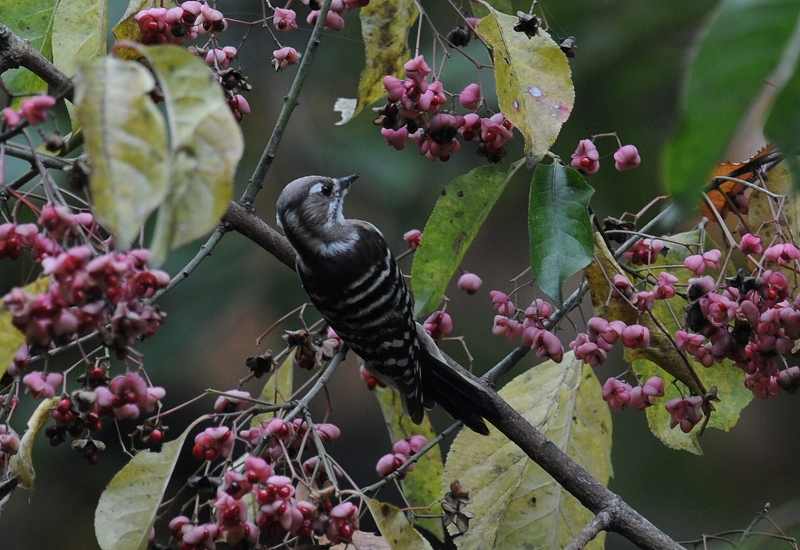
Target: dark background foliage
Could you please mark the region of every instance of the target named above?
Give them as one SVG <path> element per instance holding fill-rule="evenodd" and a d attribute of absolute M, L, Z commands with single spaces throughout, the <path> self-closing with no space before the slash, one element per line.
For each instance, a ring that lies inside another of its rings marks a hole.
<path fill-rule="evenodd" d="M 554 35 L 576 35 L 580 49 L 572 64 L 577 96 L 575 109 L 554 150 L 567 158 L 578 139 L 592 133 L 617 130 L 624 141 L 637 144 L 644 164 L 634 172 L 619 174 L 609 168 L 610 147 L 603 151 L 606 169 L 590 179 L 597 190 L 592 206 L 601 215 L 635 211 L 660 191 L 658 168 L 660 150 L 675 121 L 680 77 L 692 40 L 714 3 L 708 0 L 665 2 L 574 0 L 570 2 L 543 2 Z M 627 410 L 614 415 L 613 479 L 610 486 L 639 511 L 677 539 L 695 538 L 699 533 L 744 527 L 767 500 L 784 510 L 777 515 L 785 521 L 798 520 L 796 469 L 800 440 L 796 437 L 797 405 L 789 395 L 749 405 L 732 433 L 708 432 L 702 439 L 705 457 L 668 450 L 649 433 L 643 414 Z M 343 33 L 326 33 L 303 96 L 257 206 L 260 215 L 272 220 L 274 201 L 283 185 L 298 176 L 314 173 L 338 176 L 357 171 L 362 177 L 349 197 L 348 214 L 378 224 L 396 251 L 404 249 L 401 233 L 412 227 L 422 227 L 442 185 L 481 162 L 467 147 L 447 164 L 431 163 L 411 150 L 396 152 L 386 147 L 366 112 L 345 127 L 335 127 L 334 98 L 353 95 L 363 59 L 357 20 L 352 19 Z M 255 338 L 268 324 L 305 299 L 294 274 L 240 236 L 230 235 L 192 277 L 161 303 L 170 316 L 158 335 L 141 346 L 153 381 L 167 388 L 167 406 L 175 405 L 210 387 L 228 390 L 245 374 L 244 358 L 256 352 Z M 111 432 L 104 435 L 111 448 L 94 468 L 65 446 L 50 451 L 43 437 L 36 448 L 37 484 L 34 492 L 18 491 L 0 517 L 0 548 L 57 548 L 64 550 L 95 548 L 92 520 L 99 493 L 124 459 Z M 359 483 L 374 480 L 374 463 L 390 446 L 376 402 L 360 380 L 354 361 L 336 373 L 331 387 L 331 419 L 343 428 L 344 436 L 332 450 Z M 509 288 L 508 280 L 527 265 L 527 180 L 520 176 L 509 187 L 465 259 L 464 268 L 479 273 L 485 280 L 484 290 Z M 293 72 L 274 73 L 269 66 L 270 38 L 255 27 L 242 50 L 241 62 L 255 89 L 247 96 L 254 110 L 243 122 L 246 146 L 238 181 L 244 183 L 267 139 Z M 490 335 L 492 313 L 486 292 L 467 298 L 456 292 L 451 306 L 458 334 L 465 335 L 481 372 L 509 350 L 506 342 Z M 445 72 L 445 86 L 454 91 L 475 78 L 473 66 L 454 57 Z M 227 16 L 256 20 L 260 11 L 253 0 L 221 3 Z M 211 408 L 211 397 L 173 416 L 169 421 L 176 435 L 195 416 Z M 28 274 L 5 262 L 0 268 L 0 292 L 4 292 Z M 446 2 L 426 2 L 444 31 L 456 21 Z M 194 254 L 197 244 L 186 247 L 171 257 L 166 268 L 173 273 Z M 610 361 L 599 373 L 602 379 L 623 369 L 622 361 Z M 627 548 L 631 543 L 611 535 L 608 548 Z M 226 33 L 225 41 L 235 44 L 242 32 L 235 29 Z M 306 33 L 297 32 L 290 39 L 299 50 Z M 488 73 L 479 79 L 485 89 L 492 88 Z M 264 345 L 280 348 L 276 333 Z M 531 356 L 517 368 L 529 368 L 537 361 Z M 22 409 L 16 419 L 21 422 L 28 412 Z M 183 474 L 194 464 L 188 456 Z M 448 420 L 435 414 L 437 426 Z M 115 18 L 122 8 L 112 3 Z M 316 412 L 325 413 L 321 399 Z"/>

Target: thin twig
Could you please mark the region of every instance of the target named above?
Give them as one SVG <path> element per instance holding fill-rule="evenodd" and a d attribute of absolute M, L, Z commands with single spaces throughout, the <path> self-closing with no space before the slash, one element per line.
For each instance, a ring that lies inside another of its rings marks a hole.
<path fill-rule="evenodd" d="M 596 538 L 599 533 L 608 529 L 612 519 L 612 514 L 605 509 L 596 515 L 563 550 L 582 550 L 588 543 Z"/>

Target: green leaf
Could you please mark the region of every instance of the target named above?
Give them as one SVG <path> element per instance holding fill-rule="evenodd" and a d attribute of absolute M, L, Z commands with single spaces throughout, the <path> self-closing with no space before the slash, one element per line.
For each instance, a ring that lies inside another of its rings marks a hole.
<path fill-rule="evenodd" d="M 411 505 L 417 507 L 429 506 L 441 499 L 441 491 L 443 471 L 442 451 L 436 446 L 426 453 L 406 475 L 402 481 L 402 485 L 406 498 Z M 403 401 L 398 392 L 390 388 L 376 388 L 374 391 L 380 405 L 390 438 L 392 442 L 414 435 L 422 435 L 431 441 L 436 436 L 427 413 L 420 425 L 414 424 L 404 410 Z M 444 537 L 439 519 L 422 519 L 417 522 L 440 538 Z M 423 513 L 436 514 L 442 512 L 438 504 Z"/>
<path fill-rule="evenodd" d="M 539 161 L 555 141 L 562 126 L 569 117 L 574 105 L 574 92 L 568 60 L 558 45 L 552 40 L 547 32 L 541 29 L 536 36 L 529 38 L 524 34 L 513 30 L 518 19 L 490 8 L 490 14 L 481 20 L 477 31 L 492 48 L 495 71 L 496 88 L 500 109 L 524 136 L 526 154 Z"/>
<path fill-rule="evenodd" d="M 132 245 L 149 214 L 163 201 L 168 189 L 167 136 L 162 116 L 149 96 L 156 84 L 149 72 L 140 64 L 108 57 L 99 59 L 87 66 L 79 73 L 76 85 L 76 104 L 79 121 L 84 131 L 85 147 L 90 159 L 92 170 L 90 180 L 95 212 L 103 226 L 110 230 L 115 237 L 117 246 L 124 248 Z"/>
<path fill-rule="evenodd" d="M 738 422 L 741 412 L 752 400 L 753 395 L 744 385 L 744 372 L 731 361 L 727 360 L 706 369 L 695 361 L 691 362 L 704 384 L 709 388 L 715 387 L 720 398 L 719 402 L 714 402 L 714 409 L 707 427 L 729 432 Z M 665 407 L 666 401 L 682 396 L 674 384 L 667 384 L 665 388 L 665 396 L 653 406 L 646 409 L 647 422 L 652 433 L 668 447 L 678 450 L 684 450 L 697 455 L 702 454 L 697 426 L 690 434 L 683 433 L 679 427 L 670 428 L 670 416 Z M 646 359 L 634 359 L 631 363 L 635 373 L 643 381 L 652 376 L 663 376 L 663 371 L 654 363 Z"/>
<path fill-rule="evenodd" d="M 562 548 L 592 519 L 593 514 L 585 508 L 522 451 L 492 426 L 490 436 L 482 436 L 463 429 L 452 444 L 445 470 L 445 483 L 458 479 L 469 493 L 472 503 L 467 510 L 475 515 L 466 534 L 455 541 L 459 549 L 512 548 Z M 600 385 L 592 369 L 583 365 L 570 352 L 565 354 L 562 363 L 544 362 L 516 377 L 500 391 L 500 395 L 555 444 L 588 470 L 600 482 L 606 485 L 612 473 L 611 460 L 612 425 L 609 410 L 602 399 Z M 604 538 L 602 534 L 585 548 L 603 549 Z"/>
<path fill-rule="evenodd" d="M 593 247 L 592 229 L 587 209 L 594 190 L 576 170 L 555 162 L 548 165 L 539 164 L 535 169 L 530 187 L 528 221 L 531 262 L 534 277 L 540 289 L 558 302 L 562 302 L 562 284 L 569 277 L 590 263 L 592 259 Z"/>
<path fill-rule="evenodd" d="M 11 314 L 7 311 L 5 307 L 0 307 L 0 379 L 5 374 L 20 346 L 25 343 L 25 335 L 16 328 L 11 321 Z M 37 295 L 46 291 L 49 285 L 49 278 L 43 277 L 23 287 L 23 290 L 33 295 Z"/>
<path fill-rule="evenodd" d="M 258 399 L 266 402 L 278 404 L 287 400 L 291 397 L 293 389 L 294 359 L 294 352 L 292 350 L 282 364 L 272 373 L 262 389 Z M 274 412 L 266 412 L 253 417 L 250 424 L 252 428 L 269 420 L 274 416 Z"/>
<path fill-rule="evenodd" d="M 102 550 L 140 550 L 146 547 L 150 529 L 155 519 L 158 507 L 164 496 L 171 476 L 179 457 L 181 448 L 190 432 L 198 423 L 207 419 L 204 415 L 195 421 L 176 439 L 164 444 L 160 452 L 140 451 L 113 478 L 102 493 L 95 512 L 94 524 L 97 541 Z"/>
<path fill-rule="evenodd" d="M 171 168 L 169 192 L 159 212 L 153 244 L 156 261 L 163 260 L 169 250 L 180 246 L 200 237 L 215 227 L 226 210 L 232 197 L 235 170 L 243 151 L 243 140 L 240 128 L 229 107 L 222 91 L 208 67 L 199 57 L 178 46 L 134 46 L 146 59 L 155 74 L 164 97 L 170 138 Z"/>
<path fill-rule="evenodd" d="M 405 62 L 411 57 L 407 45 L 409 31 L 417 19 L 418 11 L 414 0 L 383 0 L 379 2 L 372 2 L 359 10 L 361 29 L 365 51 L 365 66 L 361 73 L 358 89 L 358 103 L 350 118 L 354 117 L 365 107 L 387 95 L 383 86 L 383 77 L 387 75 L 403 76 Z"/>
<path fill-rule="evenodd" d="M 670 375 L 679 380 L 695 395 L 701 395 L 715 387 L 720 401 L 715 402 L 708 427 L 728 431 L 736 425 L 742 411 L 752 399 L 752 393 L 744 385 L 744 372 L 731 361 L 727 360 L 707 368 L 687 355 L 689 368 L 665 333 L 659 327 L 660 323 L 672 337 L 681 326 L 675 320 L 683 321 L 686 302 L 682 297 L 676 296 L 668 300 L 657 300 L 652 311 L 657 323 L 648 316 L 642 316 L 638 321 L 650 331 L 650 346 L 645 349 L 625 349 L 625 359 L 630 362 L 637 377 L 643 381 L 652 376 Z M 597 236 L 597 260 L 585 271 L 590 285 L 595 313 L 611 320 L 621 320 L 627 323 L 637 322 L 638 316 L 634 308 L 610 290 L 608 280 L 618 273 L 624 273 L 608 251 L 601 237 Z M 669 417 L 664 405 L 667 401 L 680 395 L 678 388 L 667 379 L 665 397 L 645 411 L 651 432 L 668 447 L 697 454 L 702 453 L 696 430 L 685 435 L 679 428 L 669 429 Z M 696 230 L 667 237 L 669 252 L 651 265 L 649 270 L 640 271 L 640 275 L 656 277 L 662 270 L 661 266 L 680 264 L 690 252 L 689 248 L 674 243 L 683 243 L 692 247 L 691 252 L 697 252 L 700 236 Z M 669 271 L 685 284 L 689 277 L 687 269 Z"/>
<path fill-rule="evenodd" d="M 800 3 L 783 0 L 724 0 L 706 28 L 686 75 L 683 96 L 683 109 L 678 130 L 664 150 L 663 173 L 667 188 L 682 205 L 692 207 L 699 203 L 701 192 L 715 164 L 720 160 L 744 115 L 761 90 L 764 83 L 779 63 L 797 23 L 800 12 Z"/>
<path fill-rule="evenodd" d="M 73 0 L 59 2 L 55 10 L 52 34 L 53 60 L 54 64 L 68 76 L 72 77 L 77 73 L 79 64 L 84 64 L 105 54 L 106 50 L 107 21 L 106 6 L 106 0 Z M 74 130 L 76 126 L 76 114 L 73 105 L 67 105 Z"/>
<path fill-rule="evenodd" d="M 432 550 L 431 545 L 414 528 L 400 509 L 390 504 L 373 499 L 365 498 L 366 503 L 380 532 L 392 550 Z"/>
<path fill-rule="evenodd" d="M 449 182 L 434 207 L 424 229 L 422 244 L 416 251 L 412 267 L 412 281 L 418 314 L 430 311 L 438 307 L 449 282 L 489 213 L 507 185 L 524 161 L 518 161 L 509 168 L 493 165 L 479 167 Z"/>
<path fill-rule="evenodd" d="M 792 76 L 778 95 L 768 117 L 765 127 L 765 133 L 769 139 L 773 141 L 785 155 L 786 161 L 791 171 L 796 186 L 800 186 L 800 111 L 797 107 L 800 103 L 800 60 L 793 72 Z M 758 195 L 764 195 L 755 191 L 751 196 Z"/>
<path fill-rule="evenodd" d="M 29 42 L 32 47 L 40 51 L 45 58 L 52 59 L 52 52 L 51 35 L 53 27 L 55 10 L 58 0 L 0 0 L 0 6 L 1 22 L 9 27 L 12 31 L 25 40 Z M 29 95 L 43 92 L 47 90 L 47 84 L 32 72 L 24 68 L 10 70 L 3 74 L 3 81 L 11 94 L 18 95 Z"/>
<path fill-rule="evenodd" d="M 37 407 L 27 422 L 27 429 L 20 441 L 18 452 L 12 456 L 10 464 L 10 469 L 13 475 L 17 477 L 20 485 L 27 489 L 32 489 L 35 481 L 35 472 L 32 453 L 35 441 L 38 434 L 44 427 L 47 423 L 50 417 L 50 412 L 56 405 L 60 398 L 54 397 L 42 401 Z"/>

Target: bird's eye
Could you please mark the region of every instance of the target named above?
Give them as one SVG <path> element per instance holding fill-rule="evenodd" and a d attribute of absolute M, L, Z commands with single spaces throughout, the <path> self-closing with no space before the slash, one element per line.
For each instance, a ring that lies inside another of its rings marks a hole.
<path fill-rule="evenodd" d="M 326 196 L 330 196 L 333 192 L 333 184 L 331 183 L 325 183 L 322 187 L 321 192 Z"/>

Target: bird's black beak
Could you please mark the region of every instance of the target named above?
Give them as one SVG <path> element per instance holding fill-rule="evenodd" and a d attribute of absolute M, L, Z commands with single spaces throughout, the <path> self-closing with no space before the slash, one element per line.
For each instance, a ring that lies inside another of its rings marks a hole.
<path fill-rule="evenodd" d="M 351 175 L 339 178 L 335 178 L 336 183 L 341 191 L 346 191 L 353 182 L 357 180 L 359 176 L 356 173 Z"/>

